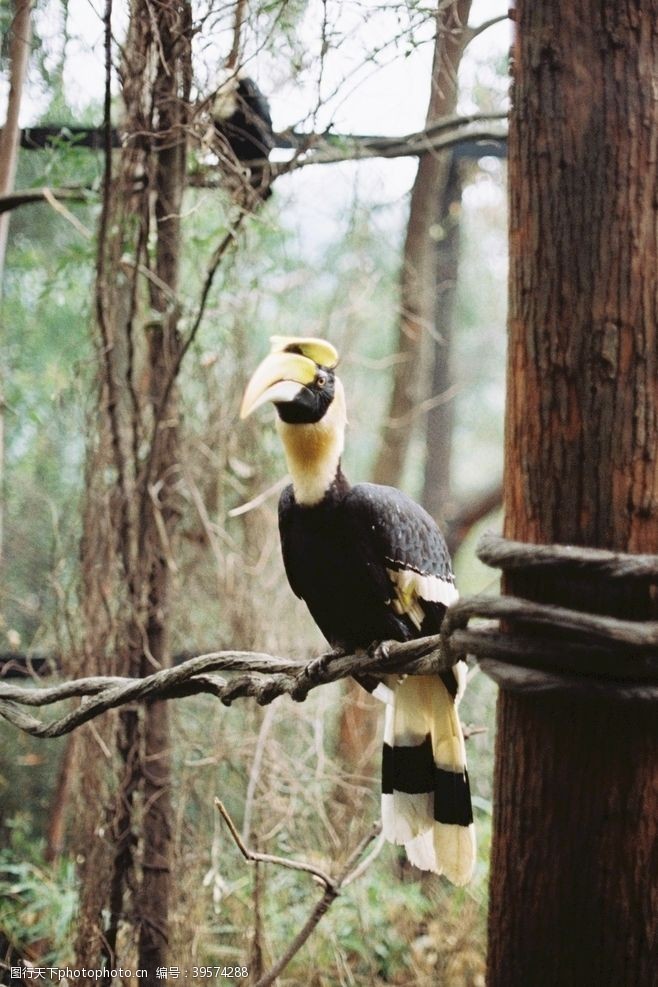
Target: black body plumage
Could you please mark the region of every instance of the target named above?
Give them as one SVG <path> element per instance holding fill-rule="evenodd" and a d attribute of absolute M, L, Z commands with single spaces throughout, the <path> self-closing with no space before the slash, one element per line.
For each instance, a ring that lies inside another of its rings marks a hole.
<path fill-rule="evenodd" d="M 268 158 L 270 152 L 275 145 L 269 103 L 255 82 L 250 77 L 239 77 L 236 81 L 236 88 L 231 101 L 225 101 L 232 111 L 228 115 L 224 109 L 221 114 L 216 110 L 213 121 L 217 133 L 226 140 L 236 158 L 241 162 L 254 162 Z"/>
<path fill-rule="evenodd" d="M 388 639 L 403 640 L 438 632 L 446 608 L 442 603 L 426 601 L 422 604 L 425 616 L 420 632 L 407 615 L 396 613 L 392 605 L 395 589 L 388 571 L 409 570 L 453 583 L 449 554 L 442 535 L 432 518 L 408 496 L 394 488 L 366 483 L 351 486 L 340 471 L 320 504 L 302 507 L 295 500 L 292 484 L 283 491 L 279 505 L 279 523 L 284 564 L 292 590 L 305 601 L 314 619 L 332 646 L 350 650 L 367 647 L 374 642 Z"/>

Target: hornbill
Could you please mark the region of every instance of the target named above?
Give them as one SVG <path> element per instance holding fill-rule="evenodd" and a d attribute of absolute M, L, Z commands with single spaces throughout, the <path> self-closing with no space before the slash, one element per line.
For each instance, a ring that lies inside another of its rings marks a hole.
<path fill-rule="evenodd" d="M 275 404 L 278 425 L 292 482 L 280 495 L 279 524 L 284 565 L 291 588 L 304 602 L 331 646 L 353 652 L 385 640 L 407 640 L 438 632 L 446 609 L 457 597 L 448 550 L 439 529 L 427 512 L 406 495 L 395 488 L 367 483 L 351 486 L 340 468 L 347 420 L 343 386 L 334 372 L 339 358 L 334 346 L 321 339 L 274 336 L 270 353 L 259 365 L 246 387 L 240 412 L 243 419 L 268 401 Z M 387 676 L 387 687 L 379 690 L 386 700 L 382 780 L 382 815 L 384 832 L 389 841 L 404 845 L 410 861 L 420 868 L 444 874 L 456 884 L 466 883 L 472 874 L 476 850 L 464 742 L 457 706 L 464 688 L 465 666 L 462 662 L 441 676 Z"/>
<path fill-rule="evenodd" d="M 237 71 L 228 74 L 219 87 L 212 103 L 211 112 L 215 143 L 218 147 L 220 160 L 226 165 L 245 171 L 244 177 L 248 185 L 264 199 L 270 196 L 270 175 L 267 164 L 268 157 L 276 143 L 268 101 L 254 80 Z"/>

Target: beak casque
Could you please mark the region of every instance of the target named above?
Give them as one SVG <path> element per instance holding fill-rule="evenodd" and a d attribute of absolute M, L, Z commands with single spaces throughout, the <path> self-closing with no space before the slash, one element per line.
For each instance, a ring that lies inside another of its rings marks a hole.
<path fill-rule="evenodd" d="M 244 419 L 264 403 L 272 401 L 287 402 L 293 401 L 301 388 L 313 382 L 319 366 L 334 367 L 338 360 L 338 353 L 331 344 L 321 339 L 271 336 L 272 351 L 260 364 L 252 376 L 245 390 L 239 416 Z"/>

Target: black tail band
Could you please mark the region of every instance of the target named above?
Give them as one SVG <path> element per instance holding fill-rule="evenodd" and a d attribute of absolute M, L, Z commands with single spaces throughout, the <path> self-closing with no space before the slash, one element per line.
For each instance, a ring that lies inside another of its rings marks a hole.
<path fill-rule="evenodd" d="M 395 790 L 411 794 L 420 794 L 434 791 L 434 777 L 435 767 L 430 736 L 428 734 L 419 746 L 391 746 L 384 742 L 382 762 L 382 793 L 391 794 Z"/>
<path fill-rule="evenodd" d="M 408 795 L 434 793 L 434 820 L 441 823 L 466 826 L 473 822 L 469 780 L 467 771 L 454 772 L 435 766 L 431 741 L 428 733 L 420 745 L 413 746 L 391 746 L 385 743 L 383 747 L 382 770 L 382 794 L 392 794 L 397 791 Z"/>

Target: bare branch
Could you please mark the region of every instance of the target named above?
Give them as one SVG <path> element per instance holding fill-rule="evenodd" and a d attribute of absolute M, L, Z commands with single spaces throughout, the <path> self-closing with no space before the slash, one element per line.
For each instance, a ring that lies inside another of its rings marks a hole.
<path fill-rule="evenodd" d="M 383 840 L 381 833 L 381 824 L 378 822 L 369 830 L 349 856 L 345 865 L 336 879 L 329 879 L 330 883 L 325 885 L 324 894 L 314 907 L 309 917 L 284 954 L 264 976 L 257 981 L 254 987 L 269 987 L 303 946 L 342 889 L 360 876 L 374 860 L 380 851 Z M 364 852 L 376 837 L 380 838 L 376 847 L 360 865 L 359 862 Z M 286 864 L 290 866 L 290 860 Z"/>
<path fill-rule="evenodd" d="M 228 516 L 232 518 L 240 516 L 260 506 L 269 499 L 279 494 L 290 481 L 289 474 L 282 478 L 261 492 L 249 501 L 228 511 Z"/>
<path fill-rule="evenodd" d="M 87 239 L 91 239 L 93 235 L 91 230 L 78 220 L 76 216 L 60 202 L 48 187 L 43 189 L 45 201 L 50 205 L 52 209 L 64 218 L 81 235 Z"/>
<path fill-rule="evenodd" d="M 465 141 L 472 143 L 491 141 L 497 143 L 506 138 L 506 130 L 483 126 L 488 123 L 505 123 L 507 112 L 485 114 L 478 113 L 463 117 L 451 116 L 438 121 L 425 130 L 400 137 L 389 138 L 373 137 L 340 137 L 329 134 L 322 137 L 310 137 L 306 146 L 300 146 L 293 161 L 278 165 L 271 165 L 274 177 L 313 164 L 325 164 L 372 158 L 393 158 L 421 155 L 425 153 L 443 151 Z"/>
<path fill-rule="evenodd" d="M 57 188 L 40 187 L 22 190 L 18 190 L 14 192 L 0 197 L 0 215 L 26 205 L 47 201 L 51 198 L 57 200 L 65 200 L 81 202 L 86 202 L 97 199 L 96 195 L 82 188 Z"/>
<path fill-rule="evenodd" d="M 469 44 L 476 38 L 493 26 L 511 19 L 509 13 L 506 13 L 487 20 L 478 25 L 467 28 L 468 36 L 467 44 Z"/>
<path fill-rule="evenodd" d="M 215 804 L 225 822 L 235 842 L 245 859 L 250 862 L 272 863 L 284 867 L 309 873 L 323 883 L 326 889 L 337 890 L 334 880 L 324 871 L 314 865 L 307 862 L 294 860 L 251 850 L 246 846 L 228 811 L 220 799 L 215 798 Z"/>

